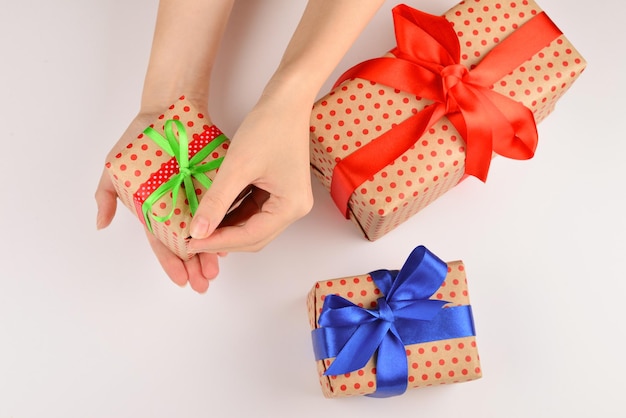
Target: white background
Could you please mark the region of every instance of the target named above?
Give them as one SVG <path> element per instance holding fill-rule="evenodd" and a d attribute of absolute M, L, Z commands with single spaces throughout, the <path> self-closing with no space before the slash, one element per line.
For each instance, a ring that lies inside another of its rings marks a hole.
<path fill-rule="evenodd" d="M 545 0 L 540 4 L 588 61 L 588 68 L 539 127 L 540 142 L 535 159 L 522 162 L 495 158 L 487 184 L 467 180 L 378 242 L 365 241 L 352 223 L 343 219 L 317 181 L 313 182 L 316 203 L 310 215 L 296 223 L 261 252 L 232 254 L 221 262 L 222 273 L 204 296 L 173 285 L 159 267 L 134 216 L 122 206 L 111 228 L 96 232 L 94 193 L 105 155 L 137 110 L 150 47 L 157 0 L 22 0 L 4 1 L 0 15 L 0 120 L 2 156 L 0 167 L 0 418 L 170 417 L 369 416 L 436 416 L 495 417 L 616 416 L 623 411 L 625 284 L 626 223 L 624 213 L 625 112 L 623 3 L 616 0 L 589 2 Z M 424 244 L 446 261 L 462 259 L 466 264 L 484 377 L 474 382 L 414 390 L 386 400 L 364 398 L 323 399 L 317 379 L 305 308 L 305 296 L 315 281 L 399 266 L 417 244 Z M 305 5 L 305 0 L 248 0 L 236 2 L 214 74 L 213 120 L 231 136 L 272 72 Z M 323 88 L 324 93 L 339 74 L 357 61 L 380 55 L 393 46 L 390 2 L 382 8 Z M 413 0 L 410 5 L 438 15 L 455 4 L 455 0 Z"/>

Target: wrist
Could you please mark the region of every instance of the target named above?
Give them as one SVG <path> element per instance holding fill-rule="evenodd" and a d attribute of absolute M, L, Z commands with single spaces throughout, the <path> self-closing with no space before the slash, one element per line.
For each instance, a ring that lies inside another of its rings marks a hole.
<path fill-rule="evenodd" d="M 200 92 L 181 83 L 178 85 L 174 84 L 170 85 L 158 85 L 144 90 L 141 99 L 139 114 L 144 115 L 160 115 L 171 105 L 180 99 L 180 97 L 185 96 L 186 100 L 203 113 L 208 113 L 208 93 Z"/>
<path fill-rule="evenodd" d="M 296 109 L 304 109 L 309 112 L 314 102 L 323 82 L 316 82 L 310 78 L 310 71 L 300 71 L 289 68 L 279 68 L 274 74 L 264 89 L 261 97 L 261 101 L 268 100 L 279 101 Z"/>

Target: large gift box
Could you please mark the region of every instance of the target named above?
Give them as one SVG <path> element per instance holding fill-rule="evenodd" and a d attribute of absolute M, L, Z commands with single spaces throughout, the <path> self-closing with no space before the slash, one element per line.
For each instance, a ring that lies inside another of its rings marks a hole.
<path fill-rule="evenodd" d="M 136 214 L 146 228 L 150 231 L 173 252 L 183 260 L 189 259 L 192 255 L 187 250 L 187 240 L 190 222 L 202 195 L 210 186 L 228 148 L 229 141 L 224 134 L 190 103 L 182 96 L 119 153 L 105 163 L 118 195 L 123 204 Z"/>
<path fill-rule="evenodd" d="M 469 298 L 463 261 L 445 263 L 423 246 L 418 246 L 410 255 L 401 270 L 378 270 L 367 274 L 317 282 L 308 295 L 307 303 L 317 368 L 323 394 L 328 398 L 356 395 L 383 397 L 401 395 L 406 389 L 476 380 L 482 376 L 476 342 L 474 323 Z"/>
<path fill-rule="evenodd" d="M 433 16 L 400 4 L 393 9 L 393 14 L 397 46 L 385 55 L 358 64 L 341 76 L 331 91 L 315 103 L 311 116 L 310 153 L 313 172 L 330 192 L 340 211 L 355 222 L 368 240 L 376 240 L 393 229 L 470 175 L 485 181 L 491 159 L 495 154 L 520 160 L 533 157 L 537 143 L 536 125 L 552 111 L 555 104 L 585 68 L 586 62 L 545 13 L 531 0 L 501 2 L 496 0 L 469 0 L 460 3 L 441 16 Z"/>

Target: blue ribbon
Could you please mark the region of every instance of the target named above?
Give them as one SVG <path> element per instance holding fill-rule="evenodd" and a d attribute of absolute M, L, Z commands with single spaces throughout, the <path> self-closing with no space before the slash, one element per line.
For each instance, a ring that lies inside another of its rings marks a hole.
<path fill-rule="evenodd" d="M 409 256 L 401 270 L 379 270 L 369 273 L 383 296 L 379 298 L 375 309 L 365 309 L 336 294 L 326 296 L 318 321 L 320 327 L 312 331 L 313 346 L 316 360 L 336 357 L 324 375 L 340 375 L 363 368 L 372 356 L 376 355 L 377 391 L 369 396 L 378 397 L 398 396 L 406 391 L 408 384 L 408 364 L 405 346 L 425 342 L 473 336 L 475 332 L 470 305 L 443 308 L 447 301 L 429 299 L 440 287 L 447 275 L 447 264 L 423 246 L 417 246 Z"/>

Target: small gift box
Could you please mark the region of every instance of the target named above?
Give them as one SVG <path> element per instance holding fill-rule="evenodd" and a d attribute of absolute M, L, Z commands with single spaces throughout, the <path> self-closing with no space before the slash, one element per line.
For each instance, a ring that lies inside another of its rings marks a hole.
<path fill-rule="evenodd" d="M 376 240 L 393 229 L 453 187 L 467 174 L 485 181 L 492 156 L 496 154 L 516 159 L 527 159 L 533 157 L 537 143 L 536 125 L 550 113 L 558 100 L 585 68 L 586 62 L 543 11 L 531 0 L 504 2 L 493 0 L 463 1 L 441 16 L 433 16 L 400 4 L 393 9 L 393 14 L 397 46 L 386 55 L 356 65 L 339 78 L 331 92 L 316 102 L 311 115 L 310 154 L 314 174 L 330 192 L 340 211 L 358 225 L 369 240 Z"/>
<path fill-rule="evenodd" d="M 228 148 L 229 141 L 224 134 L 190 103 L 183 96 L 110 161 L 106 165 L 118 195 L 123 204 L 136 214 L 145 226 L 150 231 L 173 252 L 183 260 L 189 259 L 193 255 L 188 253 L 186 240 L 189 235 L 189 224 L 199 204 L 199 198 L 210 186 Z"/>
<path fill-rule="evenodd" d="M 401 270 L 377 270 L 368 274 L 318 282 L 309 293 L 307 301 L 313 344 L 322 391 L 326 397 L 361 395 L 384 397 L 400 395 L 408 388 L 413 388 L 474 380 L 482 376 L 475 337 L 475 331 L 463 261 L 445 263 L 423 246 L 418 246 L 410 255 Z"/>

